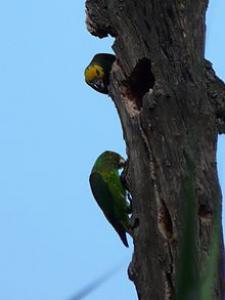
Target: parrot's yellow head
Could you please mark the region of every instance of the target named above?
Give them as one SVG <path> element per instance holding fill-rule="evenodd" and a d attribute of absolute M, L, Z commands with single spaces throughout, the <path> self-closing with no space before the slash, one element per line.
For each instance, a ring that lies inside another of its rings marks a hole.
<path fill-rule="evenodd" d="M 96 64 L 90 64 L 85 70 L 85 82 L 93 88 L 99 91 L 100 89 L 100 91 L 105 89 L 104 77 L 105 75 L 104 70 L 100 65 Z"/>

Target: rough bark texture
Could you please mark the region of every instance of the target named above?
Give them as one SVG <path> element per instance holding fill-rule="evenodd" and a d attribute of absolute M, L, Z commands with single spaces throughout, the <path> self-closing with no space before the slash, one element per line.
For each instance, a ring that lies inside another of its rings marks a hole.
<path fill-rule="evenodd" d="M 87 0 L 87 27 L 93 35 L 104 37 L 109 34 L 116 38 L 113 47 L 116 57 L 116 61 L 113 66 L 109 89 L 119 114 L 127 147 L 128 165 L 126 172 L 126 180 L 133 199 L 133 212 L 132 219 L 134 246 L 134 254 L 129 269 L 129 277 L 134 281 L 139 299 L 145 300 L 174 299 L 177 269 L 185 224 L 182 219 L 188 198 L 185 184 L 186 178 L 192 178 L 194 188 L 193 227 L 195 232 L 196 274 L 201 272 L 210 247 L 212 229 L 216 210 L 220 211 L 220 256 L 218 260 L 218 271 L 212 299 L 223 299 L 223 245 L 221 219 L 221 194 L 217 176 L 216 156 L 217 134 L 225 132 L 225 87 L 222 81 L 217 78 L 210 63 L 204 59 L 206 0 L 169 0 L 165 1 L 153 0 L 132 1 L 128 0 Z M 188 161 L 195 167 L 190 169 Z"/>

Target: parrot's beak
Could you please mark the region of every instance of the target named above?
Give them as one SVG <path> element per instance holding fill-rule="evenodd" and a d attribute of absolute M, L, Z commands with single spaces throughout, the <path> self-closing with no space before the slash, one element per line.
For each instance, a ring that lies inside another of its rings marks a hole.
<path fill-rule="evenodd" d="M 102 90 L 104 89 L 104 84 L 102 78 L 95 78 L 97 79 L 93 80 L 93 84 L 92 82 L 93 86 L 95 86 L 95 88 L 99 88 L 97 89 Z"/>
<path fill-rule="evenodd" d="M 88 83 L 92 88 L 101 93 L 107 94 L 108 92 L 107 88 L 104 84 L 103 80 L 101 79 L 97 79 L 95 80 L 91 81 L 93 82 L 88 82 Z"/>
<path fill-rule="evenodd" d="M 124 168 L 126 164 L 126 160 L 121 157 L 119 161 L 119 164 L 120 168 Z"/>

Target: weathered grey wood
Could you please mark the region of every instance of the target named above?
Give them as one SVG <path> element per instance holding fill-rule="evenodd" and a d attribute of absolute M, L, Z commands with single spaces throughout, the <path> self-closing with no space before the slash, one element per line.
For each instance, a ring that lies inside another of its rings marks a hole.
<path fill-rule="evenodd" d="M 173 299 L 176 291 L 175 281 L 184 225 L 183 218 L 187 197 L 184 191 L 184 184 L 187 177 L 192 178 L 194 185 L 193 227 L 196 235 L 196 269 L 192 272 L 201 273 L 209 250 L 216 209 L 220 211 L 220 257 L 218 261 L 218 274 L 213 293 L 214 300 L 223 300 L 223 247 L 221 217 L 221 194 L 217 176 L 216 159 L 217 132 L 225 132 L 225 88 L 223 82 L 217 78 L 210 64 L 204 58 L 206 0 L 185 1 L 171 0 L 164 1 L 152 0 L 133 1 L 129 0 L 86 0 L 88 30 L 96 36 L 103 37 L 110 34 L 116 38 L 113 47 L 117 59 L 113 66 L 109 90 L 119 114 L 127 147 L 128 163 L 126 180 L 133 199 L 133 213 L 132 217 L 134 248 L 134 254 L 129 269 L 129 276 L 134 281 L 139 299 L 144 300 Z M 191 160 L 194 166 L 194 173 L 190 172 L 187 160 Z"/>

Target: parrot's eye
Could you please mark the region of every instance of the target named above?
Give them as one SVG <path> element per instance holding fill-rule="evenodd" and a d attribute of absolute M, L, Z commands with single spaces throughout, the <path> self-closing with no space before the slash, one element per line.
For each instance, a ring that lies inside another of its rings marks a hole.
<path fill-rule="evenodd" d="M 96 69 L 96 75 L 99 76 L 100 76 L 100 74 L 99 70 Z"/>

